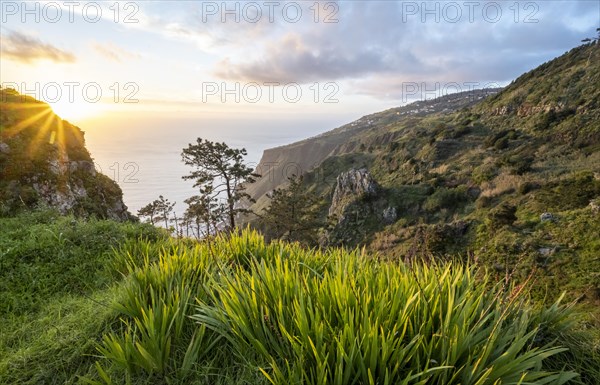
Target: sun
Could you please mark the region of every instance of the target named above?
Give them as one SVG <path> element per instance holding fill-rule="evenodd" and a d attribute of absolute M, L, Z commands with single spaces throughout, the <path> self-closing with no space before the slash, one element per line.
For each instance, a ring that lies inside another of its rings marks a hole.
<path fill-rule="evenodd" d="M 56 102 L 49 102 L 49 104 L 56 115 L 65 120 L 76 121 L 96 116 L 100 114 L 102 110 L 102 107 L 100 103 L 83 102 L 77 101 L 72 102 L 62 99 Z"/>

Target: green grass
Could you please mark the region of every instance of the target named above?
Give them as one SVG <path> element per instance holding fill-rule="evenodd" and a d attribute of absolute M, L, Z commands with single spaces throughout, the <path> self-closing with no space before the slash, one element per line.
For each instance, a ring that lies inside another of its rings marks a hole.
<path fill-rule="evenodd" d="M 88 294 L 112 284 L 115 275 L 106 265 L 112 254 L 112 248 L 127 239 L 141 236 L 155 240 L 165 237 L 158 230 L 150 226 L 130 223 L 120 224 L 110 221 L 93 220 L 85 221 L 70 217 L 60 217 L 56 212 L 43 210 L 31 212 L 12 218 L 1 218 L 0 249 L 0 315 L 10 314 L 18 316 L 36 312 L 50 299 L 67 294 Z"/>
<path fill-rule="evenodd" d="M 558 304 L 543 308 L 530 301 L 526 288 L 495 284 L 486 272 L 460 264 L 408 265 L 371 257 L 364 252 L 338 249 L 312 250 L 281 242 L 266 243 L 260 234 L 248 230 L 202 242 L 166 238 L 161 232 L 144 225 L 64 218 L 45 212 L 0 220 L 3 282 L 2 295 L 10 305 L 2 309 L 0 327 L 0 384 L 447 384 L 547 384 L 588 383 L 600 375 L 598 347 L 593 346 L 589 324 L 579 322 L 571 307 Z M 29 282 L 39 276 L 40 285 Z"/>
<path fill-rule="evenodd" d="M 102 334 L 109 328 L 115 317 L 115 313 L 105 305 L 110 301 L 112 292 L 100 292 L 89 298 L 70 296 L 50 302 L 47 306 L 43 306 L 37 314 L 10 320 L 3 320 L 2 331 L 0 338 L 0 384 L 68 384 L 77 383 L 78 375 L 95 374 L 91 369 L 97 353 L 96 348 Z"/>
<path fill-rule="evenodd" d="M 87 372 L 94 360 L 91 355 L 97 354 L 96 345 L 104 331 L 117 316 L 109 306 L 114 295 L 112 287 L 119 276 L 109 265 L 113 254 L 112 249 L 128 239 L 142 237 L 156 241 L 167 238 L 160 231 L 147 225 L 133 224 L 120 224 L 112 221 L 78 220 L 72 217 L 60 217 L 54 211 L 41 210 L 25 213 L 13 218 L 0 218 L 0 384 L 56 384 L 75 383 L 78 376 Z"/>
<path fill-rule="evenodd" d="M 285 243 L 266 244 L 258 233 L 246 231 L 231 237 L 219 237 L 208 243 L 181 245 L 157 256 L 152 252 L 136 256 L 122 249 L 115 258 L 125 258 L 127 280 L 121 297 L 114 306 L 122 315 L 122 328 L 105 335 L 100 350 L 105 359 L 99 362 L 99 371 L 105 378 L 103 383 L 122 383 L 124 378 L 163 383 L 189 383 L 219 373 L 233 383 L 245 383 L 247 373 L 253 373 L 256 381 L 277 384 L 430 384 L 539 383 L 558 384 L 577 379 L 578 361 L 583 355 L 579 350 L 571 351 L 571 364 L 561 365 L 562 359 L 552 358 L 566 352 L 557 336 L 575 341 L 570 308 L 558 305 L 543 310 L 530 303 L 522 289 L 486 284 L 487 275 L 462 265 L 414 266 L 378 261 L 360 253 L 340 250 L 310 251 Z M 586 345 L 572 343 L 577 349 L 584 350 Z M 196 306 L 190 306 L 190 298 L 195 298 Z"/>

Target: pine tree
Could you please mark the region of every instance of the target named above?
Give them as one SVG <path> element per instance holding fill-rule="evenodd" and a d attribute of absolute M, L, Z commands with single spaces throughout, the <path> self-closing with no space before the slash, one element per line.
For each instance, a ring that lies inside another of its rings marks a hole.
<path fill-rule="evenodd" d="M 169 229 L 169 221 L 170 213 L 174 211 L 175 202 L 172 203 L 167 199 L 160 195 L 158 200 L 154 202 L 157 202 L 157 210 L 161 215 L 161 219 L 163 219 L 165 226 L 165 228 Z"/>
<path fill-rule="evenodd" d="M 153 225 L 155 224 L 155 220 L 157 213 L 156 203 L 157 201 L 156 200 L 152 202 L 143 207 L 138 210 L 137 215 L 142 218 L 147 218 L 147 222 L 148 222 Z"/>
<path fill-rule="evenodd" d="M 226 210 L 226 206 L 222 202 L 218 202 L 211 198 L 211 189 L 209 185 L 205 188 L 201 189 L 201 194 L 186 199 L 185 202 L 188 206 L 184 215 L 184 219 L 187 223 L 192 224 L 194 228 L 195 236 L 199 239 L 206 235 L 214 234 L 218 232 L 219 224 L 223 222 Z"/>
<path fill-rule="evenodd" d="M 159 198 L 150 203 L 138 210 L 138 216 L 148 218 L 148 222 L 155 226 L 156 220 L 163 220 L 165 226 L 168 230 L 169 224 L 169 219 L 170 213 L 174 211 L 175 202 L 172 203 L 161 195 L 160 194 Z"/>
<path fill-rule="evenodd" d="M 185 164 L 195 168 L 190 174 L 182 177 L 183 179 L 195 181 L 194 187 L 200 188 L 202 199 L 219 206 L 219 198 L 223 197 L 225 201 L 226 222 L 229 229 L 233 230 L 236 226 L 236 216 L 241 213 L 248 213 L 247 209 L 238 206 L 243 199 L 251 201 L 250 196 L 245 192 L 244 184 L 253 183 L 258 175 L 253 173 L 252 169 L 244 163 L 244 158 L 247 154 L 245 149 L 233 149 L 224 143 L 212 142 L 198 138 L 196 144 L 190 144 L 182 152 L 182 159 Z"/>
<path fill-rule="evenodd" d="M 318 229 L 324 226 L 324 222 L 320 218 L 320 205 L 321 199 L 315 194 L 306 190 L 302 177 L 293 176 L 289 179 L 289 183 L 288 187 L 275 189 L 271 194 L 270 206 L 264 210 L 261 221 L 266 230 L 267 235 L 277 238 L 285 239 L 289 241 L 297 241 L 306 245 L 312 246 L 318 244 Z"/>

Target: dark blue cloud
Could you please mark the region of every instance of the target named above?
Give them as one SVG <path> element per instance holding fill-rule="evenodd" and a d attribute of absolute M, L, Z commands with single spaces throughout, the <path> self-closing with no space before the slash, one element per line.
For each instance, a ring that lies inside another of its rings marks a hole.
<path fill-rule="evenodd" d="M 216 70 L 217 75 L 229 80 L 270 81 L 307 83 L 315 81 L 331 81 L 354 78 L 356 87 L 371 81 L 369 93 L 377 94 L 376 89 L 386 94 L 385 86 L 404 81 L 435 81 L 439 79 L 450 81 L 507 81 L 579 44 L 580 40 L 588 35 L 593 35 L 598 23 L 599 1 L 480 2 L 470 11 L 465 2 L 427 2 L 353 1 L 339 3 L 338 23 L 329 25 L 304 23 L 304 29 L 294 24 L 293 31 L 283 38 L 265 36 L 266 42 L 250 57 L 239 58 L 234 55 L 223 60 Z M 463 14 L 459 17 L 449 5 L 454 3 Z"/>

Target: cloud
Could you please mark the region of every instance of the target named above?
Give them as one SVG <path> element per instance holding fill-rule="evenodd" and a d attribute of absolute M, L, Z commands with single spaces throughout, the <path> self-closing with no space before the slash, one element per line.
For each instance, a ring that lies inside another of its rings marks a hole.
<path fill-rule="evenodd" d="M 418 10 L 416 15 L 407 14 L 404 2 L 374 2 L 358 1 L 340 3 L 339 23 L 327 25 L 309 22 L 282 38 L 266 38 L 261 42 L 252 42 L 252 49 L 245 51 L 243 55 L 229 54 L 215 65 L 214 73 L 225 80 L 268 81 L 308 83 L 316 81 L 347 80 L 354 92 L 387 98 L 398 93 L 403 82 L 491 82 L 505 82 L 579 44 L 582 29 L 595 29 L 593 20 L 584 16 L 598 11 L 598 3 L 581 1 L 568 3 L 538 2 L 536 8 L 521 9 L 518 14 L 509 7 L 513 4 L 502 3 L 502 16 L 497 21 L 493 12 L 481 5 L 476 9 L 470 21 L 465 7 L 461 20 L 455 21 L 453 14 L 445 14 L 442 2 L 428 4 L 415 2 L 412 6 L 432 8 L 436 4 L 440 4 L 439 15 L 428 14 L 425 10 Z M 579 24 L 574 24 L 572 20 L 579 20 Z"/>
<path fill-rule="evenodd" d="M 92 48 L 98 53 L 108 59 L 116 62 L 121 63 L 125 61 L 138 59 L 142 56 L 137 53 L 128 51 L 114 44 L 110 43 L 96 43 L 98 42 L 92 44 Z"/>
<path fill-rule="evenodd" d="M 32 63 L 41 60 L 48 60 L 60 63 L 72 63 L 76 61 L 75 55 L 69 52 L 60 49 L 50 44 L 42 42 L 40 39 L 15 31 L 9 31 L 7 35 L 2 37 L 0 48 L 2 55 L 10 59 L 24 63 Z"/>
<path fill-rule="evenodd" d="M 279 82 L 286 83 L 298 81 L 304 83 L 313 81 L 330 80 L 362 76 L 372 72 L 382 71 L 391 69 L 379 53 L 368 48 L 358 49 L 353 53 L 342 54 L 332 47 L 323 46 L 313 49 L 303 41 L 302 36 L 290 34 L 284 37 L 278 42 L 268 47 L 262 59 L 245 64 L 233 63 L 230 58 L 223 59 L 217 66 L 216 75 L 224 79 L 249 80 L 263 82 Z"/>
<path fill-rule="evenodd" d="M 275 23 L 270 23 L 267 16 L 261 18 L 256 22 L 249 22 L 246 16 L 237 15 L 237 23 L 235 14 L 231 14 L 226 18 L 226 22 L 222 21 L 220 13 L 207 16 L 203 10 L 204 6 L 202 2 L 178 2 L 179 7 L 168 6 L 163 2 L 140 2 L 136 17 L 139 21 L 138 23 L 124 24 L 125 27 L 159 35 L 164 38 L 180 43 L 187 42 L 194 44 L 198 50 L 207 53 L 220 53 L 224 51 L 248 46 L 247 40 L 259 41 L 268 35 L 273 35 L 289 26 L 282 24 L 278 18 Z M 224 3 L 203 2 L 214 6 L 229 8 L 234 5 L 241 7 L 242 2 L 233 2 L 228 5 Z"/>
<path fill-rule="evenodd" d="M 381 99 L 396 98 L 402 95 L 402 87 L 408 82 L 427 84 L 459 82 L 458 84 L 495 82 L 505 84 L 525 72 L 579 44 L 582 38 L 595 34 L 600 3 L 582 0 L 551 2 L 444 2 L 368 1 L 322 2 L 320 22 L 315 22 L 314 2 L 301 2 L 304 17 L 298 22 L 288 22 L 281 15 L 283 2 L 275 13 L 275 22 L 270 22 L 266 16 L 254 23 L 243 20 L 223 22 L 221 15 L 208 16 L 202 13 L 202 2 L 183 2 L 183 8 L 167 7 L 161 2 L 146 2 L 138 15 L 140 23 L 131 26 L 154 34 L 178 44 L 182 42 L 191 46 L 190 52 L 202 54 L 195 56 L 212 64 L 212 74 L 226 81 L 247 81 L 309 84 L 315 82 L 340 81 L 349 94 L 369 95 Z M 332 8 L 331 3 L 337 6 L 336 23 L 323 23 L 323 18 Z M 460 16 L 457 21 L 453 9 L 460 7 Z M 502 8 L 495 21 L 497 6 Z"/>

